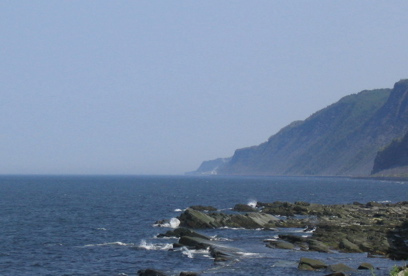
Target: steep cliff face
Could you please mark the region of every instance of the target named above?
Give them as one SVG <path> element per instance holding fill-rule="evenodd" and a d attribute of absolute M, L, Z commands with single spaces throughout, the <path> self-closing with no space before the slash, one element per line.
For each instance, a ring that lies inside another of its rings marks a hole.
<path fill-rule="evenodd" d="M 217 170 L 217 174 L 294 175 L 345 175 L 356 176 L 369 175 L 373 167 L 375 157 L 379 149 L 389 144 L 392 140 L 405 134 L 408 130 L 408 80 L 403 80 L 396 83 L 393 89 L 381 89 L 361 92 L 343 98 L 338 102 L 314 114 L 305 120 L 295 122 L 284 128 L 261 145 L 236 150 L 231 160 Z"/>
<path fill-rule="evenodd" d="M 407 170 L 408 162 L 408 133 L 400 139 L 393 140 L 388 146 L 378 152 L 374 161 L 374 164 L 372 172 L 374 174 L 381 172 L 386 175 L 392 171 L 391 175 L 395 174 L 398 175 L 404 175 L 408 174 L 408 168 Z M 388 173 L 384 171 L 387 169 Z"/>

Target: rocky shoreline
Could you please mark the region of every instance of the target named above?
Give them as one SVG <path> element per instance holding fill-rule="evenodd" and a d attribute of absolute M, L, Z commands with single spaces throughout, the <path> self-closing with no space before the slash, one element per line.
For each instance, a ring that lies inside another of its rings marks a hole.
<path fill-rule="evenodd" d="M 364 204 L 356 202 L 349 204 L 324 205 L 305 202 L 280 202 L 266 203 L 258 202 L 255 207 L 244 204 L 236 204 L 232 212 L 220 212 L 212 206 L 193 206 L 187 209 L 177 218 L 180 223 L 178 228 L 159 235 L 158 237 L 178 237 L 178 242 L 174 244 L 172 248 L 208 249 L 215 262 L 223 262 L 236 259 L 238 249 L 220 246 L 209 237 L 195 232 L 196 229 L 228 228 L 261 229 L 271 231 L 276 231 L 282 228 L 303 228 L 305 232 L 309 232 L 309 236 L 287 234 L 281 235 L 277 238 L 263 241 L 267 247 L 291 250 L 314 251 L 327 253 L 334 251 L 349 253 L 358 253 L 367 252 L 368 256 L 375 257 L 384 257 L 396 260 L 408 260 L 408 202 L 388 203 L 369 202 Z M 323 265 L 317 260 L 302 258 L 299 262 L 298 269 L 303 270 L 320 270 L 324 269 L 333 273 L 341 273 L 353 269 L 341 264 Z M 374 269 L 368 264 L 361 264 L 358 269 Z M 331 275 L 343 275 L 341 274 L 327 274 Z"/>

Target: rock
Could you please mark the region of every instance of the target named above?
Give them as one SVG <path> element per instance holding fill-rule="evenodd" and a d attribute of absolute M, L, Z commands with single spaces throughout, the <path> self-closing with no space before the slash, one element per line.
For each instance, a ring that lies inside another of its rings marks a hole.
<path fill-rule="evenodd" d="M 241 212 L 255 212 L 259 211 L 257 209 L 250 206 L 246 204 L 236 204 L 233 209 L 234 211 Z"/>
<path fill-rule="evenodd" d="M 327 274 L 324 276 L 345 276 L 347 275 L 342 272 L 336 272 L 334 273 Z"/>
<path fill-rule="evenodd" d="M 330 265 L 328 267 L 328 271 L 329 270 L 333 272 L 345 272 L 354 271 L 354 269 L 342 263 L 338 264 Z"/>
<path fill-rule="evenodd" d="M 327 265 L 323 262 L 319 260 L 308 258 L 303 257 L 300 260 L 298 268 L 300 270 L 316 270 L 323 269 L 327 268 Z"/>
<path fill-rule="evenodd" d="M 215 228 L 224 227 L 243 228 L 247 229 L 268 228 L 272 228 L 275 226 L 275 222 L 280 220 L 274 216 L 265 213 L 253 212 L 245 214 L 237 214 L 209 213 L 205 213 L 188 208 L 187 210 L 180 215 L 179 219 L 182 227 L 197 228 Z"/>
<path fill-rule="evenodd" d="M 279 235 L 279 238 L 283 240 L 287 241 L 291 243 L 302 243 L 306 241 L 307 239 L 303 237 L 294 235 Z"/>
<path fill-rule="evenodd" d="M 153 269 L 147 269 L 143 270 L 140 270 L 137 272 L 139 276 L 166 276 L 166 274 L 160 271 Z"/>
<path fill-rule="evenodd" d="M 210 206 L 194 205 L 196 206 L 192 206 L 188 207 L 190 208 L 197 211 L 207 211 L 207 212 L 209 211 L 214 212 L 212 211 L 217 211 L 217 208 L 213 207 L 214 206 Z"/>
<path fill-rule="evenodd" d="M 290 250 L 295 248 L 295 245 L 291 243 L 284 241 L 270 241 L 266 246 L 270 248 L 288 249 Z"/>
<path fill-rule="evenodd" d="M 358 270 L 374 270 L 374 266 L 369 263 L 361 263 L 358 268 Z"/>
<path fill-rule="evenodd" d="M 179 238 L 183 236 L 198 237 L 204 239 L 210 240 L 211 238 L 207 236 L 203 235 L 189 229 L 185 228 L 178 228 L 176 229 L 167 231 L 167 232 L 163 234 L 160 234 L 156 237 L 160 238 L 165 237 L 174 237 Z"/>
<path fill-rule="evenodd" d="M 197 276 L 200 274 L 193 272 L 182 272 L 178 275 L 181 276 Z"/>
<path fill-rule="evenodd" d="M 340 248 L 345 250 L 342 251 L 348 252 L 352 252 L 359 253 L 363 252 L 357 245 L 349 241 L 349 240 L 345 238 L 343 239 L 342 239 L 339 245 Z"/>
<path fill-rule="evenodd" d="M 184 226 L 192 228 L 216 228 L 217 226 L 215 222 L 215 219 L 204 213 L 189 208 L 181 214 L 179 218 L 180 222 L 181 220 L 181 225 Z"/>
<path fill-rule="evenodd" d="M 207 239 L 203 239 L 198 237 L 182 236 L 179 240 L 179 242 L 178 243 L 182 245 L 190 248 L 199 249 L 206 249 L 211 246 L 211 245 Z"/>
<path fill-rule="evenodd" d="M 330 252 L 329 247 L 325 244 L 324 243 L 313 239 L 308 239 L 307 242 L 309 246 L 309 250 L 314 251 L 327 253 Z"/>

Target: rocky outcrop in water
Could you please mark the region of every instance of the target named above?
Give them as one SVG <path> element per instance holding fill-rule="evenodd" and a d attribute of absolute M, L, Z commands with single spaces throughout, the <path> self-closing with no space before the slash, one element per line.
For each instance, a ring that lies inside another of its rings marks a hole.
<path fill-rule="evenodd" d="M 261 228 L 272 228 L 275 226 L 275 222 L 279 221 L 279 219 L 272 215 L 266 213 L 260 212 L 255 212 L 243 214 L 228 214 L 217 212 L 212 212 L 206 213 L 202 212 L 189 208 L 182 213 L 178 219 L 180 220 L 180 225 L 184 227 L 197 228 L 219 228 L 223 227 L 238 228 L 254 229 Z"/>
<path fill-rule="evenodd" d="M 305 227 L 305 231 L 313 232 L 312 236 L 307 238 L 293 235 L 280 235 L 278 241 L 265 241 L 268 247 L 306 250 L 322 252 L 330 252 L 330 250 L 338 250 L 342 252 L 367 252 L 372 255 L 382 255 L 394 259 L 408 259 L 408 202 L 402 202 L 393 204 L 372 202 L 365 204 L 357 203 L 341 205 L 325 205 L 302 202 L 291 203 L 287 202 L 275 202 L 271 203 L 257 203 L 258 211 L 241 214 L 228 214 L 217 212 L 210 212 L 206 213 L 190 209 L 181 214 L 179 219 L 182 226 L 192 228 L 213 228 L 228 227 L 252 229 L 271 229 L 289 227 Z M 276 218 L 277 215 L 285 217 Z"/>

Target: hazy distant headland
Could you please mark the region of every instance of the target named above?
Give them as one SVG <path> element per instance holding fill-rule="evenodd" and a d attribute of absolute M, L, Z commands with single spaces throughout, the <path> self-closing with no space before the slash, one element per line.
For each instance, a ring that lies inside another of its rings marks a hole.
<path fill-rule="evenodd" d="M 408 78 L 397 82 L 392 89 L 382 89 L 366 90 L 344 97 L 337 102 L 315 113 L 303 121 L 295 121 L 288 125 L 272 136 L 265 142 L 259 145 L 236 150 L 233 156 L 229 158 L 220 158 L 204 162 L 193 174 L 244 175 L 338 176 L 408 176 Z"/>

